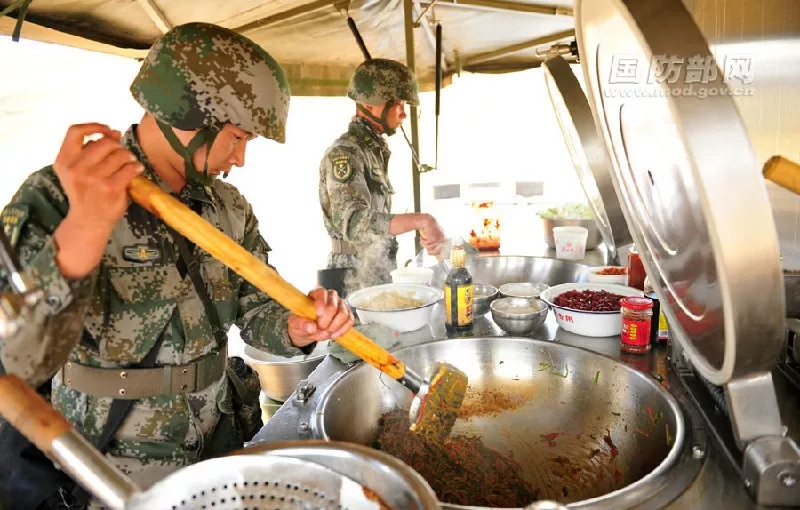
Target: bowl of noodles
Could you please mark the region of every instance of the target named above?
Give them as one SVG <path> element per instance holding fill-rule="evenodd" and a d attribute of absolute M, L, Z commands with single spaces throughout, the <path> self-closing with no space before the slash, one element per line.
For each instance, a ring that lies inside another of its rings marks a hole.
<path fill-rule="evenodd" d="M 378 323 L 399 332 L 415 331 L 429 324 L 431 315 L 435 304 L 443 299 L 443 291 L 426 285 L 409 283 L 397 284 L 393 283 L 373 286 L 362 289 L 349 295 L 347 299 L 347 304 L 356 311 L 360 321 L 365 324 Z"/>

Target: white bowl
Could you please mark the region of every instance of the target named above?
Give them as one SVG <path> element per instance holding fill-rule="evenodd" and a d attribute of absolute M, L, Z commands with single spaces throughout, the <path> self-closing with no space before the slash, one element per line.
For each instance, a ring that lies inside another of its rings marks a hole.
<path fill-rule="evenodd" d="M 568 283 L 552 287 L 541 294 L 540 299 L 551 307 L 560 327 L 567 331 L 584 336 L 597 337 L 620 336 L 622 326 L 621 311 L 611 312 L 593 312 L 579 310 L 558 306 L 553 303 L 555 297 L 565 292 L 573 290 L 580 291 L 589 290 L 598 291 L 603 290 L 626 297 L 631 296 L 644 296 L 643 291 L 625 286 L 610 284 L 584 283 Z"/>
<path fill-rule="evenodd" d="M 516 297 L 532 299 L 540 297 L 538 296 L 550 287 L 546 284 L 542 283 L 519 282 L 517 283 L 507 283 L 500 286 L 499 290 L 503 297 Z"/>
<path fill-rule="evenodd" d="M 419 284 L 430 285 L 433 274 L 433 270 L 429 268 L 410 266 L 409 267 L 399 268 L 392 271 L 390 273 L 393 283 L 415 283 Z"/>
<path fill-rule="evenodd" d="M 360 321 L 365 324 L 374 323 L 381 324 L 399 332 L 415 331 L 429 324 L 434 305 L 444 297 L 443 291 L 426 285 L 409 283 L 399 284 L 392 283 L 373 286 L 359 290 L 349 295 L 346 300 L 347 304 L 356 310 Z M 424 304 L 415 308 L 388 310 L 370 310 L 369 305 L 371 300 L 378 295 L 388 291 L 395 291 L 413 298 L 422 300 Z"/>
<path fill-rule="evenodd" d="M 600 266 L 596 267 L 588 268 L 588 283 L 594 283 L 614 284 L 618 285 L 627 286 L 627 267 L 621 266 Z M 626 273 L 621 275 L 601 275 L 596 273 L 610 267 L 617 268 L 622 268 L 626 270 Z"/>

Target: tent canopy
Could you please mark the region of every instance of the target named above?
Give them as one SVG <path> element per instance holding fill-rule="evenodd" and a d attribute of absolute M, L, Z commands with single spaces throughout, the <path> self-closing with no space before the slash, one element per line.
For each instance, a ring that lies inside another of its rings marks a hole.
<path fill-rule="evenodd" d="M 354 19 L 372 56 L 407 62 L 405 12 L 409 12 L 413 29 L 415 65 L 423 91 L 434 87 L 435 51 L 435 23 L 441 24 L 443 35 L 443 69 L 446 85 L 450 76 L 461 70 L 492 73 L 516 71 L 539 66 L 546 57 L 547 50 L 556 45 L 563 50 L 574 38 L 574 19 L 572 15 L 572 0 L 560 0 L 547 4 L 529 1 L 481 0 L 277 0 L 268 1 L 246 0 L 92 0 L 33 0 L 24 19 L 21 37 L 135 58 L 142 58 L 152 43 L 171 27 L 188 22 L 203 21 L 233 29 L 253 39 L 273 55 L 288 72 L 293 95 L 344 96 L 350 75 L 363 57 L 347 24 L 348 15 Z M 14 29 L 18 9 L 0 20 L 0 34 L 10 35 Z M 11 4 L 13 0 L 0 0 L 0 10 Z"/>

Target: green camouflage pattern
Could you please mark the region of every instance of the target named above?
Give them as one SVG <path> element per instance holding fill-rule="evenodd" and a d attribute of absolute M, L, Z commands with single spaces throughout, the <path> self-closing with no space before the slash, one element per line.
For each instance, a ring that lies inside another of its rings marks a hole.
<path fill-rule="evenodd" d="M 181 130 L 192 130 L 204 128 L 220 128 L 228 122 L 246 131 L 284 143 L 290 93 L 288 80 L 281 66 L 263 49 L 251 40 L 228 29 L 205 23 L 190 23 L 173 28 L 154 43 L 130 89 L 137 102 L 156 119 Z"/>
<path fill-rule="evenodd" d="M 351 121 L 347 132 L 337 139 L 326 152 L 320 165 L 319 184 L 319 197 L 326 229 L 330 237 L 352 243 L 359 255 L 339 254 L 330 253 L 329 268 L 355 268 L 359 274 L 359 287 L 388 282 L 390 271 L 396 267 L 397 241 L 388 232 L 392 217 L 391 208 L 393 190 L 388 173 L 388 162 L 391 153 L 385 140 L 369 122 L 358 116 Z M 348 285 L 349 290 L 355 290 L 352 286 Z"/>
<path fill-rule="evenodd" d="M 414 72 L 400 62 L 386 59 L 372 59 L 364 62 L 358 66 L 350 80 L 347 96 L 358 103 L 374 106 L 384 106 L 388 101 L 399 100 L 415 106 L 419 104 L 419 87 Z"/>
<path fill-rule="evenodd" d="M 163 330 L 165 337 L 156 357 L 158 366 L 190 363 L 219 350 L 206 312 L 188 277 L 182 279 L 176 267 L 178 252 L 165 225 L 136 204 L 132 204 L 113 231 L 99 268 L 81 281 L 67 281 L 57 269 L 52 233 L 68 211 L 67 199 L 51 166 L 32 174 L 13 197 L 12 204 L 27 204 L 33 213 L 21 229 L 17 247 L 22 262 L 47 296 L 46 314 L 29 332 L 6 341 L 0 348 L 0 358 L 6 371 L 23 376 L 34 387 L 53 377 L 52 404 L 91 440 L 97 437 L 104 426 L 112 399 L 94 397 L 64 386 L 59 368 L 68 360 L 90 366 L 113 368 L 135 365 L 147 355 Z M 109 454 L 122 469 L 136 480 L 146 482 L 154 474 L 196 462 L 215 428 L 222 412 L 228 412 L 231 388 L 223 379 L 192 394 L 166 395 L 136 401 L 131 412 L 110 445 Z M 241 329 L 243 340 L 257 348 L 281 355 L 292 356 L 302 354 L 290 341 L 287 330 L 288 311 L 202 250 L 197 251 L 202 275 L 226 332 L 233 323 Z M 270 248 L 259 233 L 258 224 L 250 205 L 233 186 L 218 180 L 208 187 L 188 184 L 177 197 L 186 204 L 199 202 L 200 215 L 267 264 Z M 138 144 L 132 128 L 124 135 L 123 142 L 146 167 L 145 175 L 169 192 L 167 185 L 157 177 Z M 158 259 L 150 256 L 139 262 L 123 256 L 128 246 L 145 246 L 160 253 Z M 81 333 L 85 327 L 95 342 L 81 342 Z M 0 273 L 0 291 L 8 288 L 7 275 Z"/>

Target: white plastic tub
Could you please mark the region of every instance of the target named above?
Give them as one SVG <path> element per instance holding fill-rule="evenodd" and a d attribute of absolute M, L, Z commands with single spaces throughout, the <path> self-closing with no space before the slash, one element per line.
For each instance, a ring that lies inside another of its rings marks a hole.
<path fill-rule="evenodd" d="M 583 227 L 571 226 L 554 227 L 553 232 L 556 248 L 556 255 L 558 259 L 569 260 L 582 260 L 585 256 L 586 244 L 588 236 L 588 229 Z"/>
<path fill-rule="evenodd" d="M 372 323 L 378 323 L 399 332 L 415 331 L 429 324 L 434 305 L 445 297 L 443 291 L 423 284 L 399 284 L 391 283 L 364 288 L 349 295 L 346 301 L 349 306 L 355 309 L 360 321 L 365 324 Z M 370 310 L 370 301 L 380 294 L 388 291 L 395 291 L 413 298 L 422 300 L 424 304 L 413 308 L 389 310 Z"/>
<path fill-rule="evenodd" d="M 414 283 L 426 285 L 430 285 L 433 274 L 433 270 L 429 268 L 410 266 L 409 267 L 399 268 L 389 272 L 393 283 L 397 284 L 406 283 Z"/>

